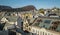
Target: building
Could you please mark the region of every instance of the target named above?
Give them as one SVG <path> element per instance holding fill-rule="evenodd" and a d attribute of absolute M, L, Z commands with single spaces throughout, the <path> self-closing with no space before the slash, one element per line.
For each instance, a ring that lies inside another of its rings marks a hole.
<path fill-rule="evenodd" d="M 29 26 L 31 30 L 29 32 L 33 34 L 31 35 L 60 35 L 60 18 L 52 17 L 38 17 L 33 23 L 31 26 Z"/>
<path fill-rule="evenodd" d="M 23 20 L 20 16 L 19 18 L 18 16 L 17 23 L 16 27 L 22 30 L 23 30 Z"/>
<path fill-rule="evenodd" d="M 2 17 L 1 22 L 3 22 L 4 23 L 9 21 L 4 17 Z"/>
<path fill-rule="evenodd" d="M 37 10 L 34 6 L 30 5 L 22 7 L 20 13 L 19 13 L 23 19 L 29 18 L 29 19 L 33 18 L 33 16 L 36 12 Z"/>
<path fill-rule="evenodd" d="M 19 31 L 18 33 L 15 29 L 9 29 L 8 31 L 8 35 L 22 35 Z"/>
<path fill-rule="evenodd" d="M 16 27 L 18 21 L 16 20 L 18 20 L 18 16 L 4 16 L 3 19 L 2 17 L 0 22 L 3 23 L 5 23 L 5 25 L 3 29 L 5 30 L 12 29 Z"/>
<path fill-rule="evenodd" d="M 8 32 L 6 31 L 0 31 L 0 35 L 8 35 Z"/>
<path fill-rule="evenodd" d="M 27 30 L 29 25 L 27 20 L 24 20 L 23 25 L 23 29 L 24 31 Z"/>

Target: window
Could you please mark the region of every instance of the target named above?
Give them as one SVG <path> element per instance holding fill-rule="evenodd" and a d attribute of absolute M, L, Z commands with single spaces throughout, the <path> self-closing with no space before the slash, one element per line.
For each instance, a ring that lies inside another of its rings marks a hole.
<path fill-rule="evenodd" d="M 21 23 L 23 23 L 22 21 Z"/>
<path fill-rule="evenodd" d="M 40 30 L 40 35 L 42 35 L 42 32 Z"/>
<path fill-rule="evenodd" d="M 38 35 L 36 33 L 32 33 L 32 35 Z"/>
<path fill-rule="evenodd" d="M 29 16 L 26 16 L 26 20 L 28 17 Z"/>
<path fill-rule="evenodd" d="M 48 24 L 52 21 L 50 20 L 45 20 L 44 23 L 48 23 Z"/>
<path fill-rule="evenodd" d="M 38 35 L 39 35 L 39 31 L 38 30 Z"/>
<path fill-rule="evenodd" d="M 37 30 L 35 30 L 35 33 L 37 33 Z"/>
<path fill-rule="evenodd" d="M 43 34 L 44 35 L 44 31 Z"/>
<path fill-rule="evenodd" d="M 49 32 L 48 35 L 50 35 Z"/>
<path fill-rule="evenodd" d="M 47 35 L 47 33 L 44 34 Z"/>
<path fill-rule="evenodd" d="M 36 23 L 33 25 L 38 26 L 39 26 L 40 23 Z"/>
<path fill-rule="evenodd" d="M 21 22 L 21 26 L 23 26 L 23 22 Z"/>
<path fill-rule="evenodd" d="M 40 19 L 38 20 L 36 21 L 38 22 L 42 22 L 42 20 Z"/>
<path fill-rule="evenodd" d="M 16 35 L 16 32 L 9 30 L 8 31 L 8 35 Z"/>
<path fill-rule="evenodd" d="M 42 26 L 45 27 L 45 25 Z"/>
<path fill-rule="evenodd" d="M 23 30 L 23 22 L 21 22 L 21 30 Z"/>

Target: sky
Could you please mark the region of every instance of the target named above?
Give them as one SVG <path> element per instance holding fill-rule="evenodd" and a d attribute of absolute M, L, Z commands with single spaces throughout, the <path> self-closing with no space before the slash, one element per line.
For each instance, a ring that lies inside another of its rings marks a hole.
<path fill-rule="evenodd" d="M 60 0 L 0 0 L 0 5 L 4 5 L 14 7 L 12 8 L 16 8 L 23 7 L 29 5 L 34 5 L 37 9 L 44 8 L 46 9 L 47 8 L 59 7 L 60 9 Z"/>

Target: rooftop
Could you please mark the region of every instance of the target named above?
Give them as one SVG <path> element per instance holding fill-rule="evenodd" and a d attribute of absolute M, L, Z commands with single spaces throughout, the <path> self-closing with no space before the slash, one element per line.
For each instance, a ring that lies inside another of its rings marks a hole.
<path fill-rule="evenodd" d="M 55 19 L 60 20 L 60 17 L 51 17 L 39 16 L 38 18 L 50 19 Z"/>
<path fill-rule="evenodd" d="M 17 21 L 18 17 L 19 16 L 5 16 L 5 18 L 9 21 L 13 22 Z"/>
<path fill-rule="evenodd" d="M 40 28 L 44 28 L 49 30 L 53 30 L 54 31 L 60 32 L 60 18 L 52 18 L 52 17 L 39 17 L 34 21 L 34 23 L 32 24 L 32 26 L 36 26 Z M 54 20 L 57 19 L 57 20 Z M 52 19 L 54 19 L 52 20 Z M 59 19 L 59 20 L 58 20 Z"/>
<path fill-rule="evenodd" d="M 6 23 L 4 27 L 5 30 L 5 28 L 10 29 L 14 29 L 15 27 L 15 25 L 13 24 Z"/>

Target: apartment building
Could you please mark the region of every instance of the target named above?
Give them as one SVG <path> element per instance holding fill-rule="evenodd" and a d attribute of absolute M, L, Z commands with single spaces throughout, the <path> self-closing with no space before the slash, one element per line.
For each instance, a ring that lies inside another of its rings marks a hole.
<path fill-rule="evenodd" d="M 31 30 L 29 32 L 33 35 L 60 35 L 60 18 L 52 17 L 38 17 L 31 26 L 29 26 Z"/>

